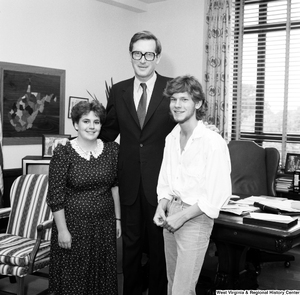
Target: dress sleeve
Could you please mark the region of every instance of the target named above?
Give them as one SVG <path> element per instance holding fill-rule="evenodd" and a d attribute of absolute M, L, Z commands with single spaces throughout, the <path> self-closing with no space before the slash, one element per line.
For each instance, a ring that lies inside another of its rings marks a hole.
<path fill-rule="evenodd" d="M 62 145 L 58 145 L 53 152 L 53 155 L 50 162 L 49 171 L 49 187 L 47 197 L 47 203 L 50 207 L 53 212 L 63 209 L 65 205 L 65 201 L 67 178 L 70 158 L 69 154 L 70 144 L 67 142 L 66 146 Z"/>
<path fill-rule="evenodd" d="M 119 148 L 119 144 L 115 142 L 112 142 L 112 161 L 113 169 L 115 177 L 114 181 L 112 186 L 118 186 L 118 178 L 117 174 L 118 168 L 118 162 Z"/>

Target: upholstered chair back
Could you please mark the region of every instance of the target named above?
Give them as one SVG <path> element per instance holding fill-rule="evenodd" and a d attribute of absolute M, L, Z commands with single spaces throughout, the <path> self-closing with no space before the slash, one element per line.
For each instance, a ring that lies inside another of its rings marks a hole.
<path fill-rule="evenodd" d="M 52 219 L 52 213 L 46 202 L 46 198 L 48 189 L 48 176 L 44 174 L 29 174 L 27 175 L 23 175 L 16 179 L 11 188 L 10 196 L 11 202 L 11 213 L 9 219 L 6 233 L 27 238 L 36 239 L 37 237 L 37 225 L 46 220 Z M 43 238 L 45 240 L 50 240 L 51 236 L 51 231 L 49 228 L 46 232 Z"/>
<path fill-rule="evenodd" d="M 264 148 L 251 141 L 245 141 L 235 140 L 237 141 L 232 141 L 228 144 L 231 160 L 231 166 L 232 193 L 235 195 L 252 195 L 257 196 L 261 195 L 276 196 L 275 183 L 280 157 L 278 150 L 274 148 Z"/>

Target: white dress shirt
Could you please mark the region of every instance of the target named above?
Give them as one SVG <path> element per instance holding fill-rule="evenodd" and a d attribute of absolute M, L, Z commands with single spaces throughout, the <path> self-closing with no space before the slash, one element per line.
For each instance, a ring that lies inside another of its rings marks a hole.
<path fill-rule="evenodd" d="M 146 90 L 147 94 L 146 111 L 147 111 L 150 101 L 155 83 L 156 81 L 157 75 L 154 71 L 154 74 L 146 83 L 144 82 L 142 82 L 135 77 L 134 82 L 134 101 L 136 109 L 138 108 L 138 106 L 143 90 L 141 86 L 139 85 L 142 83 L 144 83 L 147 85 L 147 89 Z"/>
<path fill-rule="evenodd" d="M 221 207 L 228 201 L 231 196 L 231 180 L 230 176 L 231 168 L 230 156 L 226 142 L 218 133 L 207 128 L 202 121 L 198 121 L 198 124 L 182 152 L 180 146 L 180 126 L 176 125 L 169 135 L 166 137 L 163 160 L 159 176 L 157 189 L 158 197 L 158 201 L 163 198 L 171 200 L 176 196 L 180 197 L 183 202 L 193 206 L 196 202 L 201 211 L 211 218 L 217 218 Z"/>

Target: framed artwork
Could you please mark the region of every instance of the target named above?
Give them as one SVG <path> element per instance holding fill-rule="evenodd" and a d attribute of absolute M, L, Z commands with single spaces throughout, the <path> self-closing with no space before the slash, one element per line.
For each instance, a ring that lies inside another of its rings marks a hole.
<path fill-rule="evenodd" d="M 41 144 L 42 134 L 49 133 L 58 135 L 64 133 L 65 105 L 65 70 L 18 64 L 0 62 L 0 88 L 1 118 L 3 121 L 3 145 L 12 145 Z"/>
<path fill-rule="evenodd" d="M 80 97 L 70 96 L 69 99 L 68 115 L 68 118 L 71 118 L 71 111 L 73 107 L 73 106 L 82 101 L 89 101 L 89 99 L 87 98 Z"/>
<path fill-rule="evenodd" d="M 57 144 L 62 143 L 60 142 L 65 141 L 65 139 L 68 139 L 72 136 L 70 135 L 63 135 L 47 134 L 43 134 L 42 137 L 42 157 L 45 158 L 51 158 L 53 154 L 53 151 Z"/>
<path fill-rule="evenodd" d="M 287 153 L 285 165 L 285 172 L 286 174 L 290 174 L 294 173 L 295 170 L 300 170 L 300 154 L 294 153 Z"/>

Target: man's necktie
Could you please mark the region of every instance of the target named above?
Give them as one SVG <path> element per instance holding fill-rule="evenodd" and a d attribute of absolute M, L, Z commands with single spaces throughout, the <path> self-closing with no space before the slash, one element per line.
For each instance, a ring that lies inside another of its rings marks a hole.
<path fill-rule="evenodd" d="M 146 90 L 147 86 L 145 83 L 142 83 L 140 84 L 143 89 L 143 92 L 140 99 L 137 110 L 137 113 L 141 128 L 143 127 L 144 122 L 146 114 L 147 95 L 147 94 Z"/>

